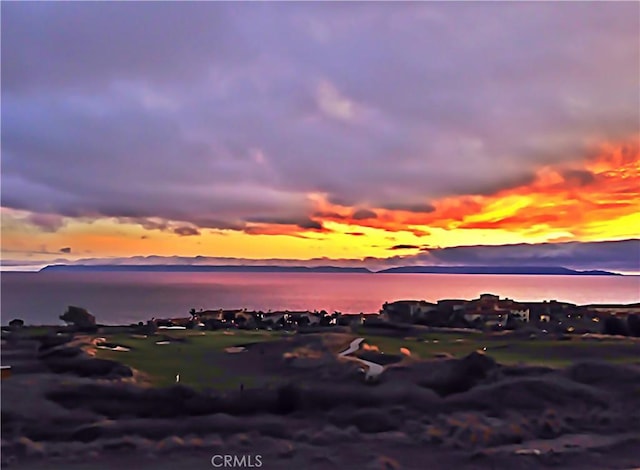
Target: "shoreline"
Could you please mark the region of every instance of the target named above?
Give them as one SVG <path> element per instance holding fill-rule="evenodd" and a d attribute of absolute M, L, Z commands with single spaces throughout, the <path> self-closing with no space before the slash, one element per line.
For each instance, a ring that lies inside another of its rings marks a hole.
<path fill-rule="evenodd" d="M 355 276 L 339 277 L 324 274 L 304 276 L 293 274 L 279 276 L 222 274 L 183 275 L 161 273 L 153 275 L 131 273 L 113 274 L 82 274 L 74 273 L 37 276 L 24 276 L 18 273 L 10 273 L 1 279 L 3 292 L 2 309 L 5 321 L 18 317 L 31 324 L 55 323 L 55 316 L 49 317 L 45 312 L 62 311 L 70 301 L 87 308 L 96 314 L 102 323 L 111 325 L 124 324 L 148 320 L 153 316 L 160 318 L 187 316 L 190 308 L 267 310 L 278 311 L 325 310 L 329 312 L 340 311 L 346 315 L 378 312 L 385 301 L 391 302 L 404 299 L 423 299 L 434 304 L 440 299 L 472 299 L 485 292 L 496 292 L 524 303 L 536 303 L 556 299 L 577 305 L 614 304 L 621 306 L 639 303 L 637 277 L 579 277 L 550 278 L 518 276 L 434 276 L 370 277 Z M 29 295 L 35 291 L 40 292 L 38 296 Z"/>

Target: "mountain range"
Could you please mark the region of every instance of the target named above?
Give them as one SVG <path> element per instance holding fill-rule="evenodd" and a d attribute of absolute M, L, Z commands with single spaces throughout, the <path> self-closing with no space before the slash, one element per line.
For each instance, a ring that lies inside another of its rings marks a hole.
<path fill-rule="evenodd" d="M 389 268 L 379 271 L 372 271 L 363 267 L 346 267 L 324 266 L 313 267 L 297 266 L 241 265 L 144 265 L 123 264 L 117 265 L 58 264 L 45 266 L 39 272 L 221 272 L 244 273 L 337 273 L 402 274 L 473 274 L 496 275 L 588 275 L 611 276 L 620 274 L 599 270 L 579 271 L 561 267 L 529 266 L 405 266 Z"/>

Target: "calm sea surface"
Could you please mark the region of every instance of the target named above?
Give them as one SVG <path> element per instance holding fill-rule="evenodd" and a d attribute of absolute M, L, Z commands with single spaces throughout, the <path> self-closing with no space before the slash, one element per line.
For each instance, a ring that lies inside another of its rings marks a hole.
<path fill-rule="evenodd" d="M 491 293 L 523 301 L 562 300 L 580 304 L 597 303 L 627 303 L 640 302 L 640 277 L 552 276 L 404 274 L 340 274 L 182 273 L 6 273 L 1 274 L 1 295 L 0 302 L 3 325 L 17 316 L 32 324 L 55 324 L 68 305 L 82 306 L 90 310 L 100 322 L 108 324 L 138 322 L 149 318 L 187 315 L 190 308 L 244 308 L 262 310 L 272 309 L 340 311 L 344 313 L 377 312 L 385 301 L 404 299 L 422 299 L 430 301 L 446 298 L 472 299 L 483 293 Z"/>

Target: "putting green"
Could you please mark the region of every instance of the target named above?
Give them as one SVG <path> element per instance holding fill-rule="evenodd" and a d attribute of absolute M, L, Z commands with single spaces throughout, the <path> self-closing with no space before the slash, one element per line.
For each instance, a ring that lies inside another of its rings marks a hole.
<path fill-rule="evenodd" d="M 176 383 L 176 376 L 179 375 L 180 383 L 200 389 L 209 387 L 223 389 L 239 387 L 241 383 L 250 386 L 253 378 L 239 375 L 225 369 L 216 359 L 216 353 L 225 354 L 224 350 L 229 347 L 250 343 L 278 340 L 284 335 L 278 332 L 236 330 L 232 331 L 213 331 L 178 330 L 164 331 L 160 330 L 158 335 L 144 338 L 122 333 L 103 336 L 107 342 L 130 348 L 127 352 L 96 349 L 96 357 L 115 360 L 134 368 L 146 374 L 154 386 L 167 386 Z M 163 339 L 164 334 L 170 338 L 186 340 L 184 342 L 172 341 L 168 344 L 155 344 Z"/>
<path fill-rule="evenodd" d="M 382 352 L 390 354 L 400 354 L 400 348 L 408 348 L 412 356 L 424 359 L 434 358 L 438 353 L 447 353 L 454 357 L 462 357 L 474 351 L 481 350 L 502 364 L 516 364 L 539 365 L 558 367 L 569 365 L 579 360 L 593 359 L 619 363 L 633 363 L 640 362 L 640 342 L 629 339 L 591 340 L 575 337 L 568 340 L 516 339 L 502 339 L 498 337 L 484 334 L 464 335 L 453 333 L 423 335 L 418 338 L 400 338 L 376 335 L 364 335 L 367 345 L 376 347 Z"/>

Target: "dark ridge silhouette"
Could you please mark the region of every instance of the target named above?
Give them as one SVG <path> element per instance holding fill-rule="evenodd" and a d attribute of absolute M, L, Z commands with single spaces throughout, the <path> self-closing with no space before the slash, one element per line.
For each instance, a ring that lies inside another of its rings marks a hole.
<path fill-rule="evenodd" d="M 619 274 L 600 270 L 578 271 L 562 267 L 528 266 L 406 266 L 404 267 L 395 267 L 379 271 L 379 273 L 413 273 L 436 274 L 493 274 L 516 275 L 597 275 L 610 276 Z"/>
<path fill-rule="evenodd" d="M 86 272 L 91 271 L 114 272 L 226 272 L 259 273 L 371 273 L 371 271 L 365 268 L 338 267 L 330 266 L 309 267 L 301 266 L 270 266 L 258 265 L 254 266 L 240 265 L 163 265 L 50 265 L 41 269 L 40 272 Z"/>
<path fill-rule="evenodd" d="M 80 264 L 68 265 L 60 264 L 58 265 L 49 265 L 41 269 L 40 272 L 136 272 L 220 272 L 243 273 L 370 273 L 377 273 L 363 267 L 348 267 L 326 266 L 311 267 L 301 266 L 237 265 L 158 265 L 154 264 L 146 265 L 88 265 Z M 377 272 L 383 274 L 406 273 L 441 274 L 482 274 L 505 275 L 579 275 L 618 276 L 622 274 L 599 270 L 579 271 L 561 267 L 529 266 L 403 266 L 385 269 Z"/>

